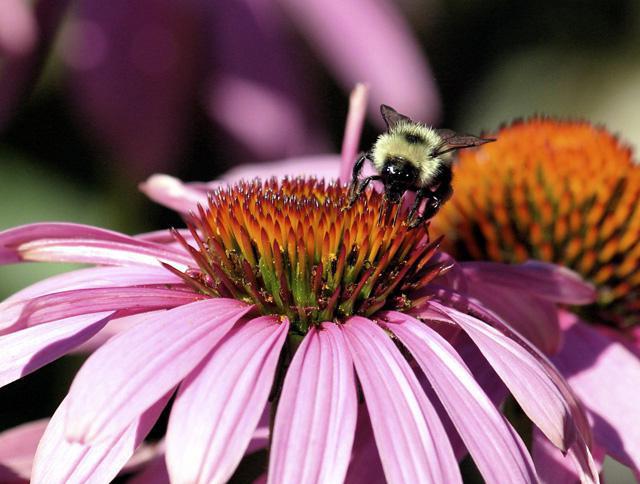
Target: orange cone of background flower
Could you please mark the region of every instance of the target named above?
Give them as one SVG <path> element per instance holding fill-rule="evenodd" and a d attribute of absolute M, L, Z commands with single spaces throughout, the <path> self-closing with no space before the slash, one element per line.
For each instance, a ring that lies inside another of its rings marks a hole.
<path fill-rule="evenodd" d="M 454 185 L 456 194 L 433 222 L 435 231 L 446 234 L 445 243 L 447 249 L 461 258 L 514 262 L 535 259 L 557 263 L 573 269 L 599 287 L 598 307 L 592 308 L 600 321 L 604 319 L 619 326 L 626 326 L 639 322 L 640 274 L 636 271 L 640 265 L 640 211 L 640 167 L 633 162 L 631 150 L 604 129 L 595 127 L 585 122 L 561 122 L 556 120 L 535 118 L 524 122 L 517 122 L 497 132 L 499 142 L 474 150 L 461 152 Z"/>

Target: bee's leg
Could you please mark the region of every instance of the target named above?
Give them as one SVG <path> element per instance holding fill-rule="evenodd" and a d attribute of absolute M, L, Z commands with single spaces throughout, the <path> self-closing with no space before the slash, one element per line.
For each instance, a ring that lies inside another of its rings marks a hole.
<path fill-rule="evenodd" d="M 422 214 L 414 219 L 410 220 L 409 227 L 414 228 L 424 223 L 435 215 L 439 209 L 451 196 L 453 192 L 452 185 L 451 187 L 452 175 L 450 168 L 449 170 L 443 171 L 439 177 L 435 180 L 438 186 L 433 192 L 426 188 L 419 191 L 418 195 L 424 190 L 422 197 L 427 199 Z M 418 201 L 418 197 L 417 195 L 416 201 Z"/>
<path fill-rule="evenodd" d="M 424 209 L 421 214 L 415 217 L 409 221 L 409 229 L 415 228 L 423 224 L 433 216 L 437 211 L 441 203 L 435 198 L 428 198 Z"/>
<path fill-rule="evenodd" d="M 358 185 L 359 177 L 365 162 L 368 158 L 368 153 L 361 152 L 359 156 L 354 165 L 352 171 L 352 177 L 349 190 L 350 198 L 351 198 Z"/>
<path fill-rule="evenodd" d="M 443 204 L 453 195 L 452 180 L 453 176 L 451 167 L 447 166 L 436 178 L 435 181 L 438 185 L 437 189 L 433 193 L 440 201 L 439 205 Z"/>
<path fill-rule="evenodd" d="M 423 224 L 434 216 L 445 201 L 449 198 L 450 194 L 445 198 L 441 198 L 437 193 L 433 193 L 428 196 L 424 209 L 420 215 L 410 222 L 409 226 L 410 230 Z"/>
<path fill-rule="evenodd" d="M 367 187 L 371 181 L 375 181 L 383 179 L 378 175 L 374 175 L 365 178 L 365 179 L 358 183 L 356 178 L 356 186 L 350 194 L 349 201 L 347 208 L 350 208 L 358 199 Z"/>
<path fill-rule="evenodd" d="M 429 211 L 428 218 L 432 218 L 443 204 L 450 199 L 453 193 L 453 189 L 451 184 L 452 180 L 452 173 L 450 168 L 447 170 L 442 172 L 442 174 L 435 179 L 439 184 L 435 191 L 431 195 L 431 200 L 426 204 L 425 211 Z"/>
<path fill-rule="evenodd" d="M 411 227 L 418 211 L 423 200 L 428 197 L 428 190 L 424 188 L 417 191 L 416 194 L 415 200 L 408 214 L 407 218 L 407 222 Z"/>
<path fill-rule="evenodd" d="M 365 152 L 361 152 L 358 157 L 356 161 L 352 170 L 352 177 L 356 179 L 358 178 L 361 172 L 364 165 L 364 163 L 368 158 L 369 160 L 369 154 Z"/>

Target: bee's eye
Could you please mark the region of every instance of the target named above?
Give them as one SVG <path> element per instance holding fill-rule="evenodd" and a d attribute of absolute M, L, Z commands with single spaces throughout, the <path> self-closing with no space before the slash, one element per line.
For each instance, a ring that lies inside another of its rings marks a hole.
<path fill-rule="evenodd" d="M 420 136 L 413 134 L 405 134 L 404 137 L 407 142 L 411 144 L 416 144 L 423 143 L 424 141 Z"/>
<path fill-rule="evenodd" d="M 405 181 L 409 181 L 413 179 L 415 175 L 415 170 L 412 166 L 408 165 L 405 165 L 402 170 L 398 173 L 399 177 L 405 180 Z"/>

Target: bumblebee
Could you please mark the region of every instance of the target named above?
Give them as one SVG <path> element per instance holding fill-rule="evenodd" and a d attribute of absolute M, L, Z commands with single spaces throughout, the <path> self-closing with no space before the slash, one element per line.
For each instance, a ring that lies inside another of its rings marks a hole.
<path fill-rule="evenodd" d="M 409 213 L 407 222 L 410 228 L 417 227 L 435 215 L 439 208 L 452 196 L 452 161 L 449 153 L 455 150 L 478 146 L 496 140 L 491 138 L 482 138 L 470 135 L 463 135 L 447 129 L 434 129 L 415 121 L 386 105 L 381 105 L 381 114 L 387 126 L 387 131 L 379 136 L 370 151 L 360 155 L 353 168 L 348 208 L 352 206 L 372 181 L 381 181 L 384 186 L 384 196 L 388 207 L 399 204 L 405 192 L 411 191 L 416 193 L 415 200 Z M 378 173 L 360 180 L 360 174 L 366 160 L 370 161 Z M 424 201 L 424 209 L 419 211 Z"/>

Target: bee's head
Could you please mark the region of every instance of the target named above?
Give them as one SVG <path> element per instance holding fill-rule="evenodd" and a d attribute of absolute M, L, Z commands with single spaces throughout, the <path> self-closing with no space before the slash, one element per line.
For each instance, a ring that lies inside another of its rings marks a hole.
<path fill-rule="evenodd" d="M 403 194 L 414 187 L 418 179 L 419 175 L 418 169 L 411 163 L 405 159 L 400 157 L 393 157 L 388 158 L 381 172 L 385 188 L 385 197 L 392 203 L 398 203 Z"/>

